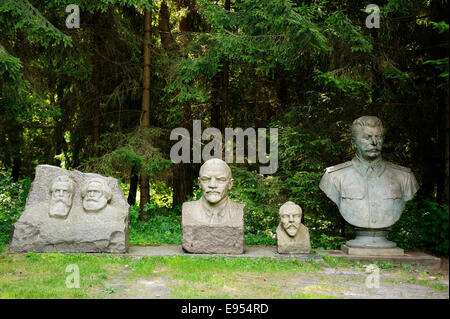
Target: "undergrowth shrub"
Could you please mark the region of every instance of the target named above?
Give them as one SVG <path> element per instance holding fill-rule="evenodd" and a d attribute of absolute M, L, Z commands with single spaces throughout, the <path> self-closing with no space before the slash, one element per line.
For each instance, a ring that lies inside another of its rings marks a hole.
<path fill-rule="evenodd" d="M 19 218 L 23 211 L 26 203 L 26 199 L 31 186 L 31 179 L 28 177 L 17 182 L 13 182 L 12 177 L 10 172 L 0 167 L 0 246 L 8 243 L 9 242 L 11 227 Z"/>
<path fill-rule="evenodd" d="M 407 203 L 400 219 L 393 227 L 389 235 L 389 239 L 395 241 L 399 247 L 406 249 L 419 248 L 426 249 L 443 254 L 448 255 L 449 247 L 449 209 L 448 205 L 439 203 L 432 199 L 427 198 L 423 199 L 419 198 L 415 199 Z"/>

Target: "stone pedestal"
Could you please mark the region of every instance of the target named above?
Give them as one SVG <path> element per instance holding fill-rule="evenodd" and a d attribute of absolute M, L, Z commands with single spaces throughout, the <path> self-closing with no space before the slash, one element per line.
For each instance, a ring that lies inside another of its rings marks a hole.
<path fill-rule="evenodd" d="M 219 220 L 211 221 L 204 207 L 203 198 L 197 201 L 187 202 L 183 203 L 182 210 L 182 246 L 185 251 L 190 253 L 211 254 L 242 254 L 244 251 L 244 210 L 243 212 L 244 205 L 232 201 L 228 199 L 225 206 L 221 212 L 221 216 Z"/>
<path fill-rule="evenodd" d="M 389 262 L 397 264 L 411 264 L 418 265 L 426 267 L 431 267 L 435 269 L 440 269 L 441 265 L 441 261 L 439 257 L 432 256 L 420 251 L 406 251 L 403 255 L 399 256 L 393 255 L 377 255 L 350 255 L 346 253 L 342 250 L 317 250 L 314 252 L 320 256 L 326 255 L 335 258 L 340 258 L 348 260 L 360 261 L 372 263 L 376 262 Z"/>
<path fill-rule="evenodd" d="M 307 227 L 303 225 L 299 225 L 299 229 L 294 237 L 291 237 L 287 235 L 285 230 L 279 225 L 276 232 L 277 240 L 277 252 L 280 254 L 308 254 L 311 252 L 309 231 Z"/>
<path fill-rule="evenodd" d="M 400 248 L 397 247 L 393 248 L 360 248 L 350 247 L 344 244 L 342 245 L 341 246 L 341 250 L 345 253 L 349 255 L 360 256 L 403 256 L 404 254 L 404 250 Z"/>
<path fill-rule="evenodd" d="M 396 243 L 388 240 L 387 238 L 390 228 L 378 229 L 370 229 L 356 228 L 356 238 L 352 240 L 347 241 L 346 244 L 341 246 L 342 251 L 349 255 L 368 256 L 403 256 L 404 253 L 403 249 L 397 247 Z"/>
<path fill-rule="evenodd" d="M 193 225 L 183 225 L 183 233 L 182 246 L 184 250 L 191 253 L 214 254 L 242 254 L 244 251 L 244 231 L 243 227 L 223 226 Z"/>

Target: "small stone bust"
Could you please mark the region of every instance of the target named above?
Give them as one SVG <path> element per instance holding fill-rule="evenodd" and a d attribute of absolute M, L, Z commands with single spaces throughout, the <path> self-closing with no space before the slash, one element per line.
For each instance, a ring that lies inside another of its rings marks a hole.
<path fill-rule="evenodd" d="M 183 236 L 182 245 L 184 250 L 194 253 L 225 253 L 238 254 L 243 253 L 244 231 L 243 211 L 244 205 L 233 201 L 228 196 L 228 191 L 233 187 L 233 181 L 230 167 L 221 159 L 214 158 L 207 161 L 201 166 L 199 174 L 199 184 L 203 192 L 203 196 L 198 201 L 184 202 L 182 208 L 182 230 Z"/>
<path fill-rule="evenodd" d="M 288 201 L 279 208 L 280 223 L 277 228 L 276 234 L 277 236 L 277 245 L 278 253 L 290 253 L 294 254 L 309 253 L 311 252 L 309 231 L 308 228 L 301 223 L 302 211 L 301 207 L 293 202 Z"/>

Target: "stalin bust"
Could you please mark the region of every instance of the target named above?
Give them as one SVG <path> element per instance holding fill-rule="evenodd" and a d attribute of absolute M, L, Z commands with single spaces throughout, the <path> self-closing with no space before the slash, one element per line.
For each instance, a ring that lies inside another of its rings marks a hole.
<path fill-rule="evenodd" d="M 362 116 L 354 121 L 352 127 L 352 144 L 356 150 L 356 154 L 352 160 L 332 167 L 328 167 L 321 180 L 319 187 L 338 207 L 341 214 L 345 220 L 356 228 L 356 238 L 347 242 L 342 248 L 346 253 L 361 255 L 367 254 L 376 255 L 403 255 L 403 250 L 396 247 L 395 243 L 387 240 L 387 235 L 391 226 L 400 218 L 406 202 L 412 199 L 419 186 L 413 174 L 410 169 L 383 160 L 381 156 L 382 145 L 384 137 L 382 124 L 379 118 L 372 116 Z"/>

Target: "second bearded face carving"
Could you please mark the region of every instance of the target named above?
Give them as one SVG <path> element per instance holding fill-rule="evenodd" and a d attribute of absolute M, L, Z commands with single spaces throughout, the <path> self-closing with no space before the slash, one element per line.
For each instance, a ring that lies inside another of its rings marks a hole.
<path fill-rule="evenodd" d="M 86 211 L 91 212 L 97 212 L 103 209 L 108 203 L 111 199 L 112 193 L 110 188 L 103 179 L 97 178 L 91 178 L 87 183 L 84 189 L 82 190 L 81 195 L 83 199 L 83 206 Z"/>

